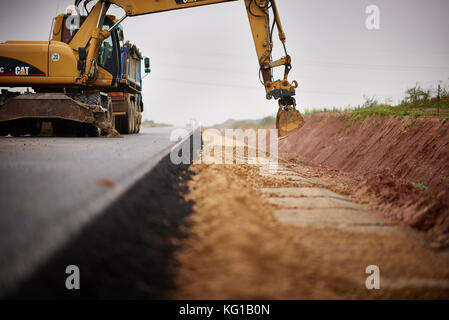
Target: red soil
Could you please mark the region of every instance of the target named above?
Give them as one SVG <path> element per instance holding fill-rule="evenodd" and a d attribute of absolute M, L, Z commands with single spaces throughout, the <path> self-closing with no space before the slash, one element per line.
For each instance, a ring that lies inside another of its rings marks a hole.
<path fill-rule="evenodd" d="M 279 143 L 281 157 L 291 160 L 300 160 L 341 170 L 362 178 L 362 182 L 354 185 L 354 192 L 357 196 L 374 195 L 377 200 L 377 208 L 390 218 L 400 221 L 427 232 L 438 242 L 449 242 L 449 121 L 432 118 L 407 118 L 372 116 L 361 122 L 349 123 L 344 114 L 332 113 L 321 113 L 307 116 L 305 126 L 300 130 Z M 430 189 L 425 190 L 412 186 L 411 182 L 417 183 L 426 182 Z"/>

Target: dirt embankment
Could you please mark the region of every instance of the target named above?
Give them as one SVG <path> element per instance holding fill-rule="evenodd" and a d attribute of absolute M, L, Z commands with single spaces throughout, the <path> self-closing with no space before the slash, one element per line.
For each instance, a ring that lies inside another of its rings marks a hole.
<path fill-rule="evenodd" d="M 424 299 L 447 298 L 449 289 L 444 287 L 449 274 L 448 261 L 435 250 L 431 250 L 406 232 L 357 232 L 326 227 L 296 226 L 281 222 L 275 216 L 275 208 L 260 192 L 261 188 L 295 188 L 286 176 L 261 176 L 257 167 L 245 164 L 235 165 L 214 165 L 196 164 L 191 167 L 192 179 L 187 183 L 189 191 L 185 196 L 185 201 L 193 204 L 187 232 L 189 236 L 180 242 L 181 249 L 176 255 L 179 268 L 176 279 L 177 289 L 173 294 L 174 299 L 391 299 Z M 294 171 L 307 178 L 315 185 L 339 188 L 339 182 L 308 167 L 296 164 Z M 372 264 L 378 265 L 382 271 L 382 290 L 367 290 L 365 286 L 365 267 Z"/>
<path fill-rule="evenodd" d="M 284 158 L 338 169 L 358 177 L 358 182 L 354 186 L 354 193 L 361 197 L 376 196 L 375 206 L 388 217 L 401 221 L 430 234 L 435 241 L 449 243 L 449 122 L 434 118 L 389 117 L 373 116 L 361 121 L 350 122 L 345 114 L 337 113 L 320 113 L 307 116 L 305 126 L 298 132 L 280 142 L 280 155 Z"/>

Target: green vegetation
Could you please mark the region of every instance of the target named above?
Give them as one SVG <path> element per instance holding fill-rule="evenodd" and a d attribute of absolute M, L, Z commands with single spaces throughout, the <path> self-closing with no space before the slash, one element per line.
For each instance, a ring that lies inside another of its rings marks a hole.
<path fill-rule="evenodd" d="M 264 127 L 269 126 L 275 125 L 276 123 L 276 117 L 272 116 L 269 116 L 265 117 L 259 121 L 259 124 Z"/>
<path fill-rule="evenodd" d="M 428 188 L 428 184 L 426 182 L 416 183 L 413 182 L 411 183 L 413 187 L 420 189 L 423 189 L 427 190 Z"/>
<path fill-rule="evenodd" d="M 342 112 L 350 110 L 351 109 L 341 109 L 334 107 L 332 108 L 314 109 L 310 109 L 306 108 L 304 114 L 305 115 L 309 115 L 317 113 L 328 112 Z"/>
<path fill-rule="evenodd" d="M 356 108 L 352 111 L 350 116 L 351 120 L 357 120 L 362 121 L 368 117 L 375 115 L 386 116 L 397 116 L 401 117 L 406 116 L 410 116 L 415 118 L 420 117 L 434 117 L 449 118 L 449 99 L 441 100 L 439 113 L 436 101 L 429 100 L 418 105 L 408 103 L 404 102 L 397 106 L 393 106 L 381 104 L 377 104 L 370 107 L 360 107 Z"/>
<path fill-rule="evenodd" d="M 414 87 L 406 90 L 404 99 L 399 105 L 391 105 L 391 101 L 386 101 L 382 104 L 374 97 L 370 97 L 364 96 L 365 102 L 360 106 L 353 108 L 337 109 L 339 108 L 312 110 L 306 109 L 305 115 L 321 112 L 344 112 L 346 116 L 352 123 L 356 121 L 362 121 L 374 115 L 387 116 L 400 116 L 398 117 L 410 116 L 415 118 L 422 117 L 438 117 L 445 121 L 449 118 L 449 88 L 443 86 L 440 91 L 440 100 L 438 104 L 437 89 L 424 89 L 417 83 Z"/>

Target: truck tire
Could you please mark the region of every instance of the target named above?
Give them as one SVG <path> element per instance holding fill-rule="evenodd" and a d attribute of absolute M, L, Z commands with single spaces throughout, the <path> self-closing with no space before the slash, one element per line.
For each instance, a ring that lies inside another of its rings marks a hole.
<path fill-rule="evenodd" d="M 115 129 L 121 134 L 132 134 L 140 132 L 140 124 L 139 117 L 137 109 L 137 103 L 132 99 L 128 99 L 128 110 L 126 115 L 115 116 Z"/>
<path fill-rule="evenodd" d="M 122 116 L 115 116 L 115 127 L 117 131 L 121 134 L 123 134 L 124 133 L 121 126 L 121 120 Z"/>
<path fill-rule="evenodd" d="M 142 115 L 137 108 L 136 114 L 137 122 L 137 126 L 136 133 L 140 133 L 141 127 L 141 123 Z"/>
<path fill-rule="evenodd" d="M 135 133 L 135 105 L 133 100 L 130 100 L 129 104 L 130 124 L 130 133 L 133 134 Z"/>
<path fill-rule="evenodd" d="M 124 115 L 116 116 L 115 118 L 115 122 L 116 128 L 120 134 L 130 134 L 132 133 L 130 129 L 132 129 L 131 124 L 130 117 L 130 113 L 131 109 L 129 103 L 128 106 L 128 112 Z"/>
<path fill-rule="evenodd" d="M 116 116 L 115 119 L 116 128 L 120 134 L 129 134 L 129 127 L 128 114 L 124 115 Z"/>
<path fill-rule="evenodd" d="M 137 102 L 135 101 L 133 101 L 134 118 L 134 132 L 135 134 L 138 133 L 138 117 L 137 106 Z"/>

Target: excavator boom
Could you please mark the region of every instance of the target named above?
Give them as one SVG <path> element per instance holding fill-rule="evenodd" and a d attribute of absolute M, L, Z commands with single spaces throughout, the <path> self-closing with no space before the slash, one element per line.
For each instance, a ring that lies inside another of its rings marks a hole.
<path fill-rule="evenodd" d="M 266 93 L 267 99 L 275 99 L 279 101 L 279 109 L 276 124 L 279 131 L 279 137 L 285 137 L 303 126 L 304 121 L 300 113 L 296 110 L 295 91 L 298 85 L 296 81 L 289 82 L 288 75 L 291 69 L 291 58 L 286 51 L 286 37 L 283 29 L 275 0 L 244 0 L 258 58 L 260 74 Z M 238 0 L 109 0 L 100 0 L 90 13 L 94 16 L 90 20 L 91 24 L 98 20 L 97 26 L 101 26 L 108 7 L 112 4 L 119 6 L 125 11 L 126 16 L 136 16 L 214 4 L 229 2 Z M 94 40 L 90 46 L 97 50 L 90 50 L 84 80 L 88 81 L 92 66 L 89 62 L 94 60 L 97 54 L 99 43 L 109 35 L 97 27 L 90 37 L 86 37 L 86 33 L 79 32 L 79 38 L 83 38 L 83 42 L 77 42 L 76 36 L 70 46 L 74 46 Z M 285 52 L 285 56 L 275 61 L 272 60 L 273 40 L 273 29 L 276 24 L 280 41 Z M 277 67 L 284 67 L 284 79 L 273 80 L 273 69 Z M 78 5 L 80 0 L 76 0 Z M 86 24 L 86 28 L 91 27 Z"/>
<path fill-rule="evenodd" d="M 160 1 L 152 0 L 111 0 L 110 2 L 120 7 L 125 11 L 127 16 L 135 16 L 148 14 L 167 11 L 189 8 L 190 7 L 196 7 L 205 5 L 216 4 L 225 2 L 238 1 L 236 0 L 158 0 Z"/>

